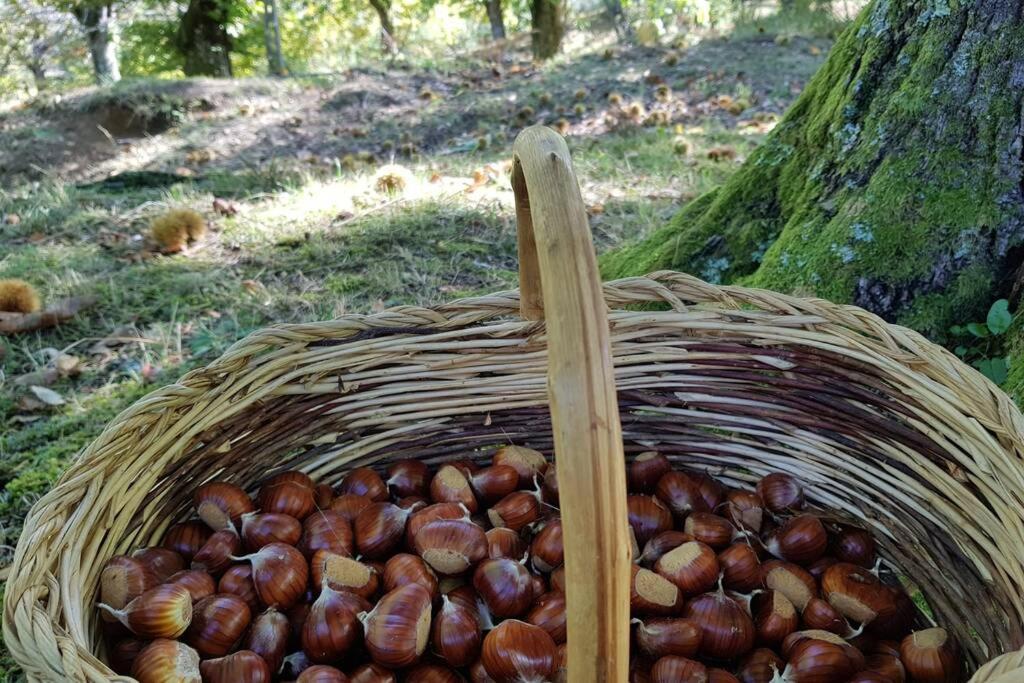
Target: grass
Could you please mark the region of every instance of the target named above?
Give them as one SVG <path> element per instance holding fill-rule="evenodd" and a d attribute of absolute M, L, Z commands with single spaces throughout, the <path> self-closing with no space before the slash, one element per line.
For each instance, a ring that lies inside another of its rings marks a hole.
<path fill-rule="evenodd" d="M 631 98 L 651 97 L 643 73 L 658 66 L 664 51 L 645 49 L 622 59 L 625 68 L 603 61 L 597 52 L 563 60 L 531 77 L 509 78 L 495 88 L 460 90 L 449 99 L 418 107 L 415 121 L 384 113 L 361 147 L 376 152 L 379 162 L 342 166 L 339 148 L 314 151 L 324 159 L 297 159 L 287 146 L 247 149 L 199 169 L 194 177 L 165 186 L 106 189 L 61 180 L 56 172 L 10 183 L 0 193 L 0 218 L 15 213 L 18 224 L 0 224 L 0 277 L 27 278 L 50 300 L 82 294 L 95 295 L 98 304 L 59 329 L 0 339 L 0 545 L 9 555 L 31 504 L 55 482 L 70 459 L 119 412 L 148 392 L 211 360 L 248 332 L 267 324 L 318 320 L 402 304 L 433 305 L 449 299 L 516 286 L 515 225 L 506 162 L 519 124 L 509 122 L 509 102 L 535 102 L 545 91 L 564 101 L 582 84 L 591 92 L 585 115 L 573 116 L 569 141 L 599 251 L 648 235 L 687 202 L 722 182 L 763 138 L 773 118 L 793 96 L 791 80 L 805 80 L 821 58 L 808 55 L 805 45 L 786 47 L 763 41 L 714 41 L 685 55 L 669 83 L 682 104 L 672 125 L 604 128 L 605 93 L 615 88 Z M 136 83 L 91 95 L 75 105 L 77 111 L 91 110 L 110 100 L 174 114 L 171 130 L 134 143 L 122 156 L 133 159 L 145 145 L 196 143 L 222 135 L 219 125 L 238 121 L 234 86 L 243 101 L 271 86 L 260 82 L 216 83 L 212 112 L 202 112 L 203 83 L 159 84 L 153 92 Z M 148 222 L 165 209 L 184 205 L 202 211 L 213 225 L 209 238 L 183 255 L 153 255 L 144 250 Z M 404 161 L 416 179 L 406 194 L 391 197 L 373 189 L 384 140 L 396 140 L 414 129 L 422 151 Z M 281 100 L 287 102 L 300 91 L 315 94 L 326 127 L 347 116 L 336 91 L 340 78 L 326 78 L 311 82 L 281 82 Z M 73 372 L 59 373 L 49 384 L 67 403 L 47 410 L 26 402 L 30 384 L 47 372 L 61 352 L 78 360 Z M 754 98 L 753 109 L 736 116 L 724 114 L 710 99 L 721 94 Z M 232 199 L 240 210 L 234 217 L 216 216 L 211 209 L 213 198 Z M 714 148 L 730 148 L 736 157 L 716 161 L 707 154 Z M 689 143 L 689 154 L 678 154 L 674 144 L 680 135 Z M 308 101 L 296 100 L 292 106 L 309 119 Z M 486 149 L 474 148 L 481 132 L 489 137 Z M 264 137 L 272 140 L 278 128 L 268 127 Z M 727 67 L 745 76 L 722 76 Z"/>

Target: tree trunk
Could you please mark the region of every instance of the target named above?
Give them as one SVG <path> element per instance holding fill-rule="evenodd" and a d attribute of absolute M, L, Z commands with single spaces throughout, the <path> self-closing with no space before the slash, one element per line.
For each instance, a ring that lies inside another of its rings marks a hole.
<path fill-rule="evenodd" d="M 629 38 L 631 35 L 631 29 L 627 20 L 621 0 L 604 0 L 604 4 L 605 12 L 617 35 L 621 39 Z"/>
<path fill-rule="evenodd" d="M 557 54 L 564 34 L 564 15 L 565 11 L 564 0 L 530 0 L 530 8 L 532 24 L 532 49 L 534 58 L 538 60 L 546 60 Z"/>
<path fill-rule="evenodd" d="M 492 38 L 497 40 L 506 38 L 506 33 L 503 16 L 502 0 L 485 0 L 486 7 L 491 30 Z"/>
<path fill-rule="evenodd" d="M 264 0 L 264 32 L 269 71 L 272 76 L 285 76 L 287 71 L 282 49 L 279 17 L 276 0 Z"/>
<path fill-rule="evenodd" d="M 98 84 L 117 82 L 121 79 L 117 50 L 118 46 L 118 29 L 113 4 L 104 5 L 81 5 L 76 7 L 74 13 L 77 20 L 83 27 L 93 66 L 95 79 Z"/>
<path fill-rule="evenodd" d="M 378 15 L 380 23 L 382 49 L 385 54 L 394 55 L 397 51 L 397 44 L 394 27 L 390 17 L 390 0 L 370 0 L 370 3 Z"/>
<path fill-rule="evenodd" d="M 184 71 L 187 76 L 207 76 L 230 77 L 232 73 L 230 58 L 231 41 L 227 31 L 226 24 L 228 18 L 225 0 L 190 0 L 187 10 L 182 17 L 177 38 L 178 47 L 184 58 Z"/>
<path fill-rule="evenodd" d="M 738 283 L 853 303 L 945 342 L 950 325 L 983 319 L 989 305 L 1005 291 L 1024 252 L 1024 51 L 1022 47 L 1024 0 L 965 0 L 936 3 L 929 0 L 872 0 L 836 42 L 827 60 L 767 140 L 723 186 L 691 202 L 666 226 L 641 243 L 606 255 L 602 265 L 604 276 L 636 275 L 666 268 L 685 271 L 714 282 Z"/>

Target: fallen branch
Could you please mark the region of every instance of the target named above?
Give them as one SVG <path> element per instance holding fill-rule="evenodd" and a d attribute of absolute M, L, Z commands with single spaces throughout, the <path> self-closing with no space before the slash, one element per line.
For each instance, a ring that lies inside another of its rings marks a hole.
<path fill-rule="evenodd" d="M 58 302 L 42 311 L 28 314 L 5 312 L 0 312 L 0 334 L 9 335 L 53 327 L 74 317 L 82 310 L 96 304 L 96 297 L 90 296 L 67 298 Z"/>

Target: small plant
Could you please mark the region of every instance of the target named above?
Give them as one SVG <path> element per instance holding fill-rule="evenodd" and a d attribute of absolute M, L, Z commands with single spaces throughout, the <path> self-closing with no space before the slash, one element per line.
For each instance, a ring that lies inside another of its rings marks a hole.
<path fill-rule="evenodd" d="M 965 325 L 956 325 L 950 328 L 950 333 L 956 337 L 964 338 L 964 342 L 955 347 L 954 353 L 974 367 L 986 377 L 996 384 L 1001 384 L 1006 380 L 1009 367 L 1009 360 L 1005 353 L 1005 335 L 1014 319 L 1010 311 L 1007 299 L 999 299 L 992 304 L 984 322 L 972 322 Z"/>

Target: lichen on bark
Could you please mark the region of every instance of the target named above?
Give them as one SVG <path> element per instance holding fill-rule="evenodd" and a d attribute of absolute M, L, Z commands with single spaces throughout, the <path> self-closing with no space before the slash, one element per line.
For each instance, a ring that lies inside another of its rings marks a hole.
<path fill-rule="evenodd" d="M 1024 4 L 1018 0 L 941 1 L 873 0 L 838 40 L 825 63 L 770 136 L 725 185 L 684 207 L 671 223 L 641 243 L 606 255 L 601 266 L 606 277 L 641 274 L 663 268 L 682 270 L 716 282 L 739 283 L 854 303 L 942 340 L 951 324 L 982 316 L 1018 265 L 1024 236 L 1024 160 L 1021 137 L 1024 112 Z"/>

